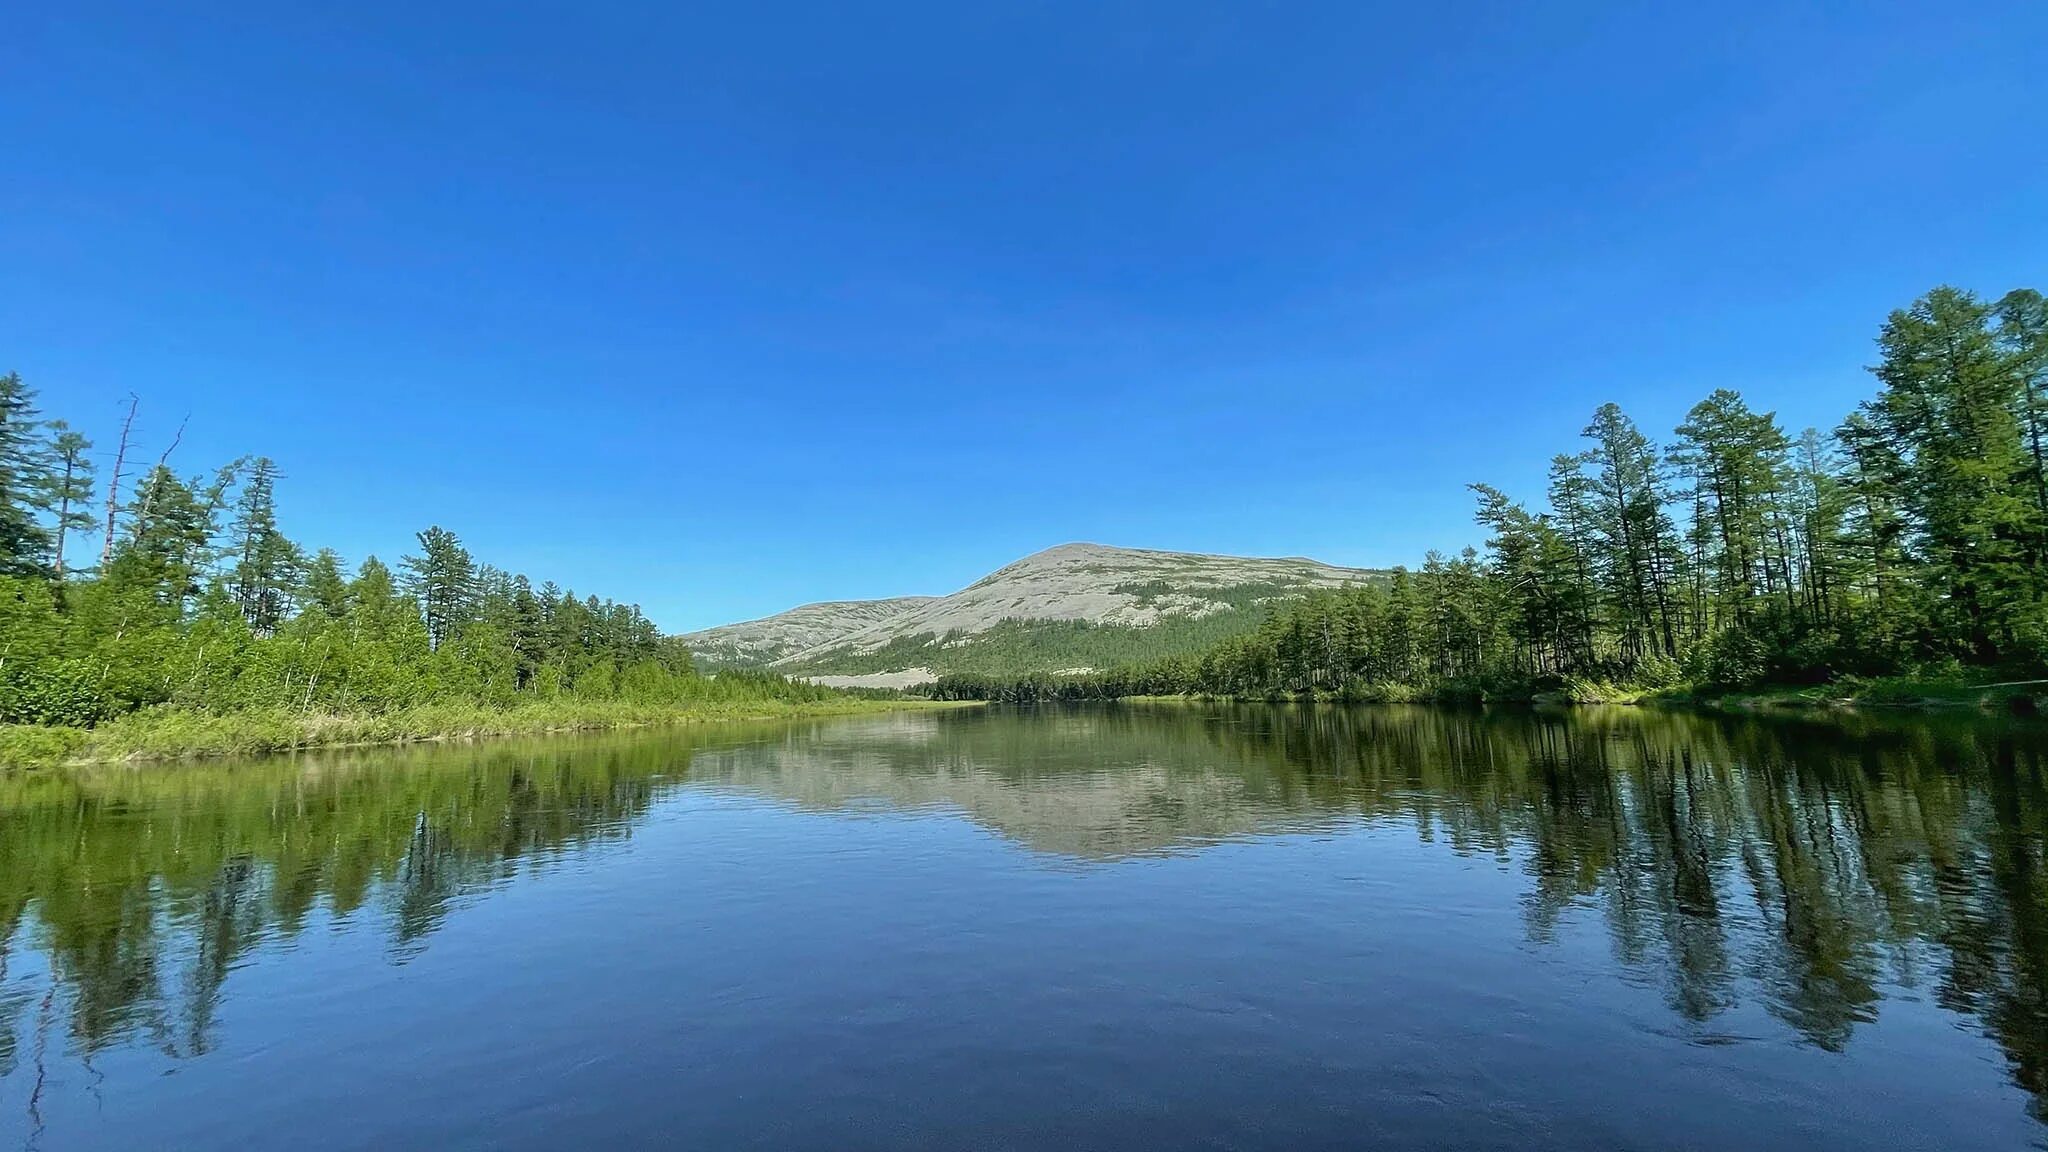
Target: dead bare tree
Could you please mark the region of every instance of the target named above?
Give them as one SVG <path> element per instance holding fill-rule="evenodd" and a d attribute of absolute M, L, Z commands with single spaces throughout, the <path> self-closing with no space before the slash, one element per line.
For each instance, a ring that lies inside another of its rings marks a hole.
<path fill-rule="evenodd" d="M 110 562 L 114 545 L 119 489 L 133 422 L 140 398 L 131 393 L 129 410 L 124 422 L 108 486 L 105 527 L 101 560 L 102 573 Z"/>

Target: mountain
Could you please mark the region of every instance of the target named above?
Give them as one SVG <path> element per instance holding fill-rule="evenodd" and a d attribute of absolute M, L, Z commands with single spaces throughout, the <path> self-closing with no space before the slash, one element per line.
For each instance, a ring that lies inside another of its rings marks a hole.
<path fill-rule="evenodd" d="M 809 605 L 757 621 L 722 626 L 682 637 L 706 663 L 759 663 L 832 682 L 906 684 L 954 670 L 1002 675 L 1090 668 L 1190 653 L 1255 627 L 1272 605 L 1310 592 L 1384 578 L 1383 571 L 1334 567 L 1304 558 L 1251 558 L 1131 549 L 1074 542 L 1020 559 L 952 595 Z"/>
<path fill-rule="evenodd" d="M 716 665 L 765 665 L 818 646 L 934 601 L 935 597 L 911 596 L 879 600 L 824 602 L 803 605 L 766 618 L 710 628 L 683 636 L 694 656 L 706 663 Z"/>

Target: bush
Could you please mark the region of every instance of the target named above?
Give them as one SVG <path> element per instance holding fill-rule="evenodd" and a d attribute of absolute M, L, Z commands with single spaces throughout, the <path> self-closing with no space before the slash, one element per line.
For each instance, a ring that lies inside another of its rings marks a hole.
<path fill-rule="evenodd" d="M 80 729 L 0 724 L 0 769 L 46 767 L 60 764 L 77 754 L 85 745 L 89 735 Z"/>
<path fill-rule="evenodd" d="M 108 702 L 101 690 L 98 670 L 83 661 L 71 659 L 32 665 L 16 662 L 0 673 L 0 723 L 48 725 L 82 728 L 91 726 L 109 714 Z"/>
<path fill-rule="evenodd" d="M 1760 683 L 1768 678 L 1772 670 L 1771 651 L 1759 638 L 1742 629 L 1729 629 L 1714 638 L 1694 655 L 1694 678 L 1704 685 L 1715 688 L 1735 688 Z"/>

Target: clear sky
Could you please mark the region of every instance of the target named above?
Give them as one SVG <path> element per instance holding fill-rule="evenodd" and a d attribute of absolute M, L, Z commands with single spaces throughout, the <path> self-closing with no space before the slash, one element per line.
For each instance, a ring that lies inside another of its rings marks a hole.
<path fill-rule="evenodd" d="M 142 396 L 141 451 L 152 458 L 189 413 L 179 460 L 190 471 L 248 452 L 280 461 L 284 526 L 300 541 L 393 558 L 430 522 L 456 529 L 483 560 L 642 605 L 675 630 L 763 614 L 807 600 L 948 591 L 1019 555 L 1067 540 L 1386 565 L 1478 541 L 1464 484 L 1483 479 L 1538 499 L 1546 463 L 1611 398 L 1661 436 L 1711 387 L 1734 386 L 1793 425 L 1830 425 L 1872 388 L 1864 372 L 1883 313 L 1942 281 L 1989 293 L 2048 281 L 2048 4 L 935 4 L 95 4 L 15 4 L 0 25 L 0 357 L 41 390 L 45 407 L 111 447 L 125 394 Z"/>

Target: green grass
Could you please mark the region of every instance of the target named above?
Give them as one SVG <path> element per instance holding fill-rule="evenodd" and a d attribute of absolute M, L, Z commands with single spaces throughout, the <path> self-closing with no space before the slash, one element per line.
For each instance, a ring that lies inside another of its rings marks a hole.
<path fill-rule="evenodd" d="M 379 714 L 344 714 L 267 710 L 217 714 L 157 707 L 123 716 L 90 730 L 0 724 L 0 770 L 77 764 L 256 755 L 310 748 L 421 742 L 737 720 L 831 715 L 946 706 L 915 700 L 877 700 L 836 696 L 822 700 L 695 701 L 682 705 L 563 699 L 527 702 L 504 708 L 462 703 L 429 704 Z"/>

